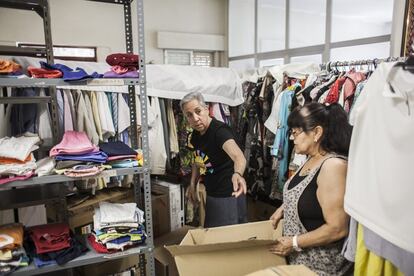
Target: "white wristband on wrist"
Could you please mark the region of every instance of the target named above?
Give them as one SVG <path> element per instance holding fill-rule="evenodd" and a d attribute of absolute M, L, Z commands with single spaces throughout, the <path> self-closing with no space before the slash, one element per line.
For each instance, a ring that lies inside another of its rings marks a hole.
<path fill-rule="evenodd" d="M 298 239 L 298 235 L 294 235 L 292 240 L 293 248 L 295 251 L 300 252 L 302 251 L 302 248 L 299 247 L 297 239 Z"/>

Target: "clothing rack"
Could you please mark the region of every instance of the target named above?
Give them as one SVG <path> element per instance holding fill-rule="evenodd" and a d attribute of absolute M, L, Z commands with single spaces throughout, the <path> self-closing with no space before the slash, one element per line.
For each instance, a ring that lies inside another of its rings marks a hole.
<path fill-rule="evenodd" d="M 372 65 L 375 67 L 379 64 L 383 62 L 404 62 L 406 59 L 406 57 L 389 57 L 387 58 L 379 58 L 358 60 L 348 61 L 332 61 L 325 63 L 323 63 L 319 65 L 321 70 L 331 71 L 334 68 L 338 70 L 338 66 L 340 69 L 340 67 L 344 68 L 348 66 L 357 66 L 368 65 L 368 66 Z"/>

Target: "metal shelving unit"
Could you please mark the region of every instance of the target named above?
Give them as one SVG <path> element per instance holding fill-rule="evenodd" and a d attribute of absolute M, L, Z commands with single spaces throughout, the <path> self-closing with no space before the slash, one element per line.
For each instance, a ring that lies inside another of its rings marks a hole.
<path fill-rule="evenodd" d="M 102 171 L 99 175 L 88 177 L 77 178 L 73 178 L 63 175 L 50 175 L 38 177 L 33 177 L 26 180 L 12 182 L 1 185 L 0 189 L 18 187 L 24 187 L 36 185 L 49 184 L 58 184 L 62 182 L 66 182 L 78 180 L 83 180 L 100 177 L 108 177 L 121 176 L 133 174 L 143 174 L 146 169 L 143 167 L 136 167 L 132 168 L 125 168 L 106 170 Z"/>
<path fill-rule="evenodd" d="M 147 236 L 145 245 L 114 254 L 98 254 L 91 248 L 86 254 L 71 261 L 63 266 L 54 265 L 38 268 L 32 263 L 29 267 L 21 268 L 13 273 L 13 275 L 33 275 L 62 270 L 90 264 L 98 263 L 139 254 L 139 267 L 141 275 L 155 275 L 153 252 L 153 240 L 151 194 L 147 113 L 146 86 L 144 26 L 144 19 L 143 0 L 135 0 L 137 5 L 138 31 L 138 54 L 140 58 L 139 79 L 89 79 L 76 82 L 66 82 L 61 79 L 36 79 L 26 78 L 20 79 L 0 78 L 0 87 L 45 87 L 49 89 L 50 96 L 44 97 L 16 97 L 0 99 L 0 103 L 32 103 L 49 102 L 51 106 L 52 128 L 56 144 L 60 139 L 56 94 L 56 87 L 65 86 L 115 86 L 119 85 L 128 86 L 128 90 L 130 113 L 130 136 L 133 148 L 138 148 L 138 136 L 135 94 L 135 87 L 139 87 L 141 98 L 141 142 L 144 159 L 144 166 L 135 168 L 105 170 L 97 177 L 108 176 L 134 175 L 133 181 L 136 201 L 139 207 L 145 211 L 146 230 Z M 29 204 L 37 204 L 46 200 L 62 200 L 63 185 L 53 185 L 76 180 L 76 179 L 60 175 L 51 175 L 49 176 L 36 177 L 23 181 L 17 181 L 2 185 L 0 189 L 0 197 L 7 194 L 7 204 L 0 205 L 0 209 L 11 208 L 9 204 L 14 202 L 18 206 L 25 206 Z M 34 49 L 5 46 L 0 46 L 0 54 L 17 55 L 38 54 L 46 57 L 48 63 L 53 63 L 53 51 L 51 33 L 48 0 L 0 0 L 0 7 L 31 10 L 35 11 L 42 17 L 44 25 L 46 49 Z M 131 7 L 132 0 L 88 0 L 91 1 L 123 5 L 124 9 L 126 51 L 131 54 L 133 50 Z M 141 184 L 143 184 L 144 195 L 142 204 Z M 31 193 L 32 199 L 26 199 Z"/>
<path fill-rule="evenodd" d="M 87 79 L 79 81 L 65 81 L 62 79 L 57 79 L 35 78 L 0 78 L 0 86 L 25 87 L 38 87 L 61 86 L 114 86 L 137 85 L 141 84 L 143 82 L 139 79 L 133 79 L 129 78 L 121 79 L 111 79 L 107 78 L 93 79 Z"/>

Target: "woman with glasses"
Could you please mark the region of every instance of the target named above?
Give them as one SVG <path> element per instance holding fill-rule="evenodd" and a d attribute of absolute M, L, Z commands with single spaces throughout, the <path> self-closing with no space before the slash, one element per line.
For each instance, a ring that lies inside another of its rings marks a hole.
<path fill-rule="evenodd" d="M 283 217 L 283 236 L 271 247 L 270 251 L 275 254 L 287 257 L 289 264 L 303 264 L 307 266 L 319 275 L 344 275 L 350 270 L 351 265 L 341 254 L 344 240 L 347 236 L 349 218 L 344 209 L 344 200 L 348 154 L 352 130 L 352 126 L 348 123 L 347 114 L 339 104 L 333 104 L 328 106 L 318 103 L 309 103 L 292 111 L 288 119 L 288 125 L 290 129 L 290 138 L 294 143 L 295 153 L 307 155 L 307 160 L 286 183 L 283 190 L 283 203 L 270 218 L 275 228 Z"/>
<path fill-rule="evenodd" d="M 225 124 L 209 116 L 209 111 L 208 106 L 205 102 L 203 96 L 197 92 L 193 92 L 184 96 L 180 103 L 181 108 L 189 124 L 193 128 L 190 143 L 194 150 L 194 162 L 192 168 L 191 182 L 186 194 L 187 197 L 194 202 L 196 198 L 195 193 L 195 185 L 200 174 L 204 175 L 204 182 L 207 194 L 206 202 L 205 227 L 212 227 L 242 223 L 247 222 L 246 198 L 245 195 L 247 190 L 245 180 L 243 176 L 246 165 L 246 160 L 241 150 L 237 144 L 231 128 Z"/>

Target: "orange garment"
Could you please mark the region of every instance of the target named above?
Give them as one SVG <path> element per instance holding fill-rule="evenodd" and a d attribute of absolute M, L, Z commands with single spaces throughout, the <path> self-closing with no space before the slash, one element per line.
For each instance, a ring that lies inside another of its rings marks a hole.
<path fill-rule="evenodd" d="M 37 68 L 32 66 L 28 66 L 27 70 L 28 70 L 29 75 L 34 78 L 61 78 L 63 75 L 61 71 L 57 70 L 52 70 L 41 68 Z"/>
<path fill-rule="evenodd" d="M 21 68 L 22 67 L 18 64 L 12 61 L 3 59 L 0 59 L 0 73 L 11 73 L 19 71 Z"/>
<path fill-rule="evenodd" d="M 23 225 L 18 223 L 14 223 L 12 224 L 1 225 L 0 228 L 0 244 L 5 243 L 7 244 L 3 245 L 0 249 L 13 249 L 19 247 L 21 247 L 23 242 Z M 13 241 L 8 242 L 8 240 L 12 237 Z"/>
<path fill-rule="evenodd" d="M 18 159 L 3 157 L 0 156 L 0 164 L 23 164 L 32 160 L 33 158 L 32 154 L 30 153 L 26 158 L 24 161 L 18 160 Z"/>

